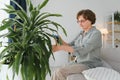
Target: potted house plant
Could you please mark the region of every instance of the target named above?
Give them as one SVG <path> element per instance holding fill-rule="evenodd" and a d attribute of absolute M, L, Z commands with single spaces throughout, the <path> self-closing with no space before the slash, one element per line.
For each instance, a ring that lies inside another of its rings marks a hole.
<path fill-rule="evenodd" d="M 114 19 L 116 22 L 120 22 L 120 12 L 119 11 L 115 11 L 117 12 L 114 12 Z"/>
<path fill-rule="evenodd" d="M 115 24 L 120 24 L 120 12 L 119 11 L 115 11 L 113 14 L 113 16 L 111 15 L 110 14 L 109 18 L 110 23 L 113 19 Z"/>
<path fill-rule="evenodd" d="M 2 9 L 8 13 L 9 14 L 13 14 L 17 16 L 14 18 L 10 18 L 4 19 L 1 26 L 0 27 L 0 31 L 7 29 L 8 29 L 9 32 L 7 34 L 1 35 L 11 40 L 11 42 L 8 42 L 8 46 L 6 46 L 4 50 L 0 53 L 0 58 L 3 59 L 8 60 L 10 61 L 8 65 L 12 68 L 13 74 L 13 79 L 16 74 L 18 75 L 20 70 L 22 76 L 22 80 L 45 80 L 46 75 L 49 71 L 50 74 L 49 59 L 50 55 L 54 52 L 52 52 L 52 47 L 51 38 L 56 38 L 52 35 L 53 31 L 57 33 L 59 28 L 63 31 L 66 36 L 66 33 L 64 29 L 60 24 L 49 19 L 49 17 L 59 17 L 62 15 L 58 14 L 53 14 L 46 12 L 41 12 L 41 9 L 45 7 L 49 0 L 45 0 L 41 3 L 38 6 L 34 7 L 30 0 L 26 0 L 27 6 L 28 11 L 26 12 L 18 3 L 13 0 L 10 0 L 13 2 L 18 6 L 20 10 L 15 10 L 14 7 L 10 5 L 6 5 L 7 9 Z M 14 26 L 14 30 L 13 27 L 10 26 Z"/>

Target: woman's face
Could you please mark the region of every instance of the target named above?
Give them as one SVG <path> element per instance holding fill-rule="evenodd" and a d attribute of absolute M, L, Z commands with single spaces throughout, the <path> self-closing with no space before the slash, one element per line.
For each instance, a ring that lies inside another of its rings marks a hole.
<path fill-rule="evenodd" d="M 92 27 L 91 21 L 87 19 L 84 18 L 82 14 L 80 17 L 79 15 L 77 22 L 83 30 L 87 30 Z"/>

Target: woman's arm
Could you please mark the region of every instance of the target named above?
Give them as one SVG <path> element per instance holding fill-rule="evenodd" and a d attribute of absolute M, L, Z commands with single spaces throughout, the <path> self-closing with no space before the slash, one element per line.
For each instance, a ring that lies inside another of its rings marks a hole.
<path fill-rule="evenodd" d="M 73 53 L 74 51 L 74 50 L 71 46 L 67 45 L 53 45 L 52 47 L 52 51 L 55 52 L 60 50 L 64 50 L 64 51 Z"/>

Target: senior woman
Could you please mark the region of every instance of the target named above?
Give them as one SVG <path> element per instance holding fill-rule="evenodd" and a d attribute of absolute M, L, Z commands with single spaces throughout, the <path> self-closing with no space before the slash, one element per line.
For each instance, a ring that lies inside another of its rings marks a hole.
<path fill-rule="evenodd" d="M 99 30 L 97 30 L 95 26 L 92 25 L 94 24 L 96 20 L 96 16 L 94 12 L 92 10 L 88 9 L 85 9 L 80 11 L 77 14 L 77 22 L 82 29 L 82 31 L 80 28 L 80 32 L 78 36 L 76 36 L 76 38 L 70 43 L 66 43 L 68 42 L 63 41 L 62 45 L 56 45 L 58 46 L 54 45 L 53 47 L 53 51 L 63 50 L 71 53 L 75 56 L 76 56 L 76 60 L 73 62 L 65 66 L 59 68 L 55 70 L 53 74 L 52 73 L 52 78 L 50 79 L 55 80 L 66 80 L 67 76 L 71 75 L 72 74 L 76 74 L 80 73 L 84 70 L 91 69 L 89 68 L 94 68 L 100 66 L 102 66 L 102 62 L 100 57 L 99 54 L 100 56 L 100 51 L 102 46 L 101 33 Z"/>

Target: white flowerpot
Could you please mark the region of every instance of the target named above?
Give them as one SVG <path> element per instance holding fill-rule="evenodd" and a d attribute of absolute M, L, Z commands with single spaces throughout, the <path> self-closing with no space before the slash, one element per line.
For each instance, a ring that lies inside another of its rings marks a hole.
<path fill-rule="evenodd" d="M 9 66 L 4 64 L 0 66 L 0 80 L 7 80 L 7 76 L 8 76 L 8 80 L 12 80 L 13 72 L 12 74 L 12 69 L 7 67 Z M 16 75 L 14 79 L 15 80 L 22 80 L 21 76 L 20 75 Z"/>

